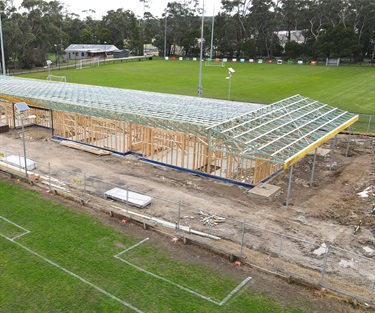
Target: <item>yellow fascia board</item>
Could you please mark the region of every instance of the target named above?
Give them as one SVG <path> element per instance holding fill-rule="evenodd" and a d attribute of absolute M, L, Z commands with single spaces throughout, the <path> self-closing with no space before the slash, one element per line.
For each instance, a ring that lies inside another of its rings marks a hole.
<path fill-rule="evenodd" d="M 4 95 L 0 95 L 0 99 L 6 100 L 12 103 L 22 102 L 26 102 L 27 104 L 36 106 L 40 107 L 44 107 L 39 104 L 33 101 L 27 100 L 28 99 L 19 98 L 11 96 Z"/>
<path fill-rule="evenodd" d="M 341 125 L 324 136 L 317 141 L 311 144 L 296 154 L 288 158 L 284 163 L 284 170 L 288 168 L 292 165 L 299 161 L 301 159 L 306 155 L 320 146 L 327 141 L 335 136 L 340 132 L 348 127 L 358 121 L 359 117 L 358 114 L 351 119 L 345 123 Z"/>

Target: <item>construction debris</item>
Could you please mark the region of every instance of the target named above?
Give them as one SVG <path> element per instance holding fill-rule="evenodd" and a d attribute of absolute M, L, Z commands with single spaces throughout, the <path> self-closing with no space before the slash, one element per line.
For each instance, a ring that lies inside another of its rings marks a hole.
<path fill-rule="evenodd" d="M 353 233 L 354 235 L 359 231 L 362 224 L 362 220 L 360 220 L 358 224 L 359 225 L 354 226 L 354 232 Z"/>
<path fill-rule="evenodd" d="M 206 226 L 216 226 L 220 223 L 224 223 L 226 219 L 222 217 L 217 216 L 213 214 L 204 212 L 200 210 L 199 213 L 199 214 L 204 216 L 201 216 L 200 221 Z"/>

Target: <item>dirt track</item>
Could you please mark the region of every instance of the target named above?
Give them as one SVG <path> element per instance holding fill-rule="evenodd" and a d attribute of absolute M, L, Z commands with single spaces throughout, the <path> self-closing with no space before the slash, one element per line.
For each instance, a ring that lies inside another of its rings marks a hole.
<path fill-rule="evenodd" d="M 252 224 L 271 230 L 301 238 L 310 242 L 322 243 L 327 242 L 339 247 L 365 256 L 371 259 L 375 258 L 375 214 L 369 213 L 375 200 L 375 137 L 356 137 L 355 141 L 350 142 L 349 157 L 345 158 L 346 146 L 346 137 L 339 136 L 336 143 L 333 167 L 330 171 L 330 158 L 318 157 L 315 170 L 313 188 L 309 187 L 312 164 L 312 156 L 306 157 L 295 166 L 289 207 L 284 206 L 289 178 L 289 172 L 283 172 L 275 176 L 269 183 L 281 187 L 281 192 L 272 199 L 263 199 L 250 196 L 247 189 L 194 175 L 187 173 L 139 162 L 134 158 L 124 158 L 112 155 L 100 157 L 64 147 L 50 139 L 48 130 L 30 127 L 27 131 L 27 157 L 37 162 L 50 163 L 52 167 L 63 168 L 117 184 L 126 185 L 133 190 L 158 197 L 163 197 L 176 202 L 180 201 L 192 207 L 203 208 L 207 211 L 216 212 L 235 219 L 244 220 Z M 23 153 L 19 130 L 0 135 L 0 152 Z M 363 224 L 359 233 L 353 238 L 353 227 L 361 219 Z M 358 196 L 367 188 L 367 197 Z M 168 210 L 160 215 L 168 216 Z M 331 149 L 327 144 L 326 149 Z"/>

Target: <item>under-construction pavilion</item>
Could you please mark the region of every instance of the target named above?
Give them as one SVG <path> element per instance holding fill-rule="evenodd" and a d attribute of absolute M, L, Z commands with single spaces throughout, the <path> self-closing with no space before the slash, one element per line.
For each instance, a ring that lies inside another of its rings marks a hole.
<path fill-rule="evenodd" d="M 358 120 L 358 116 L 302 96 L 296 95 L 269 105 L 264 105 L 131 90 L 11 77 L 0 76 L 0 102 L 1 122 L 8 124 L 10 128 L 20 127 L 21 121 L 14 103 L 25 102 L 30 106 L 29 115 L 37 116 L 30 123 L 52 129 L 52 133 L 55 137 L 101 148 L 120 154 L 137 153 L 145 160 L 202 174 L 248 186 L 253 186 L 265 180 L 281 169 L 286 169 Z"/>

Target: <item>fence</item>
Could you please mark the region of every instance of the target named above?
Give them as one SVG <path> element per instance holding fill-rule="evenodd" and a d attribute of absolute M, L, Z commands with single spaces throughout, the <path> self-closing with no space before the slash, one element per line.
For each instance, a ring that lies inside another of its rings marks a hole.
<path fill-rule="evenodd" d="M 48 188 L 73 195 L 86 203 L 95 203 L 106 207 L 110 211 L 122 212 L 126 215 L 154 225 L 168 228 L 178 236 L 194 236 L 199 238 L 214 249 L 227 251 L 245 258 L 246 262 L 254 267 L 288 277 L 294 277 L 306 282 L 329 289 L 370 304 L 375 304 L 375 260 L 354 252 L 342 249 L 333 245 L 321 243 L 314 243 L 291 235 L 273 231 L 239 220 L 214 212 L 209 212 L 175 200 L 164 199 L 147 193 L 147 190 L 130 190 L 125 184 L 117 182 L 106 182 L 78 171 L 71 171 L 38 161 L 36 169 L 29 173 L 31 178 L 34 174 L 39 175 L 38 182 Z M 153 198 L 152 204 L 142 209 L 132 206 L 125 202 L 105 200 L 104 193 L 116 186 L 128 192 L 136 192 Z M 24 176 L 23 170 L 9 166 L 11 172 Z M 8 151 L 0 151 L 4 157 L 15 155 Z M 17 154 L 20 164 L 24 163 L 21 154 Z M 0 169 L 8 166 L 2 162 Z"/>
<path fill-rule="evenodd" d="M 359 119 L 354 125 L 354 131 L 360 133 L 375 133 L 375 114 L 369 114 L 357 113 L 353 113 L 359 115 Z"/>
<path fill-rule="evenodd" d="M 50 72 L 54 72 L 58 70 L 76 69 L 80 59 L 72 60 L 62 62 L 58 62 L 58 64 L 51 64 L 49 68 L 48 66 L 42 67 L 36 67 L 28 70 L 22 69 L 18 70 L 12 69 L 7 69 L 7 75 L 11 76 L 34 73 L 44 72 L 48 75 Z M 112 64 L 122 63 L 135 62 L 152 60 L 155 57 L 151 56 L 136 56 L 134 57 L 133 56 L 126 58 L 114 58 L 100 59 L 100 66 Z"/>

